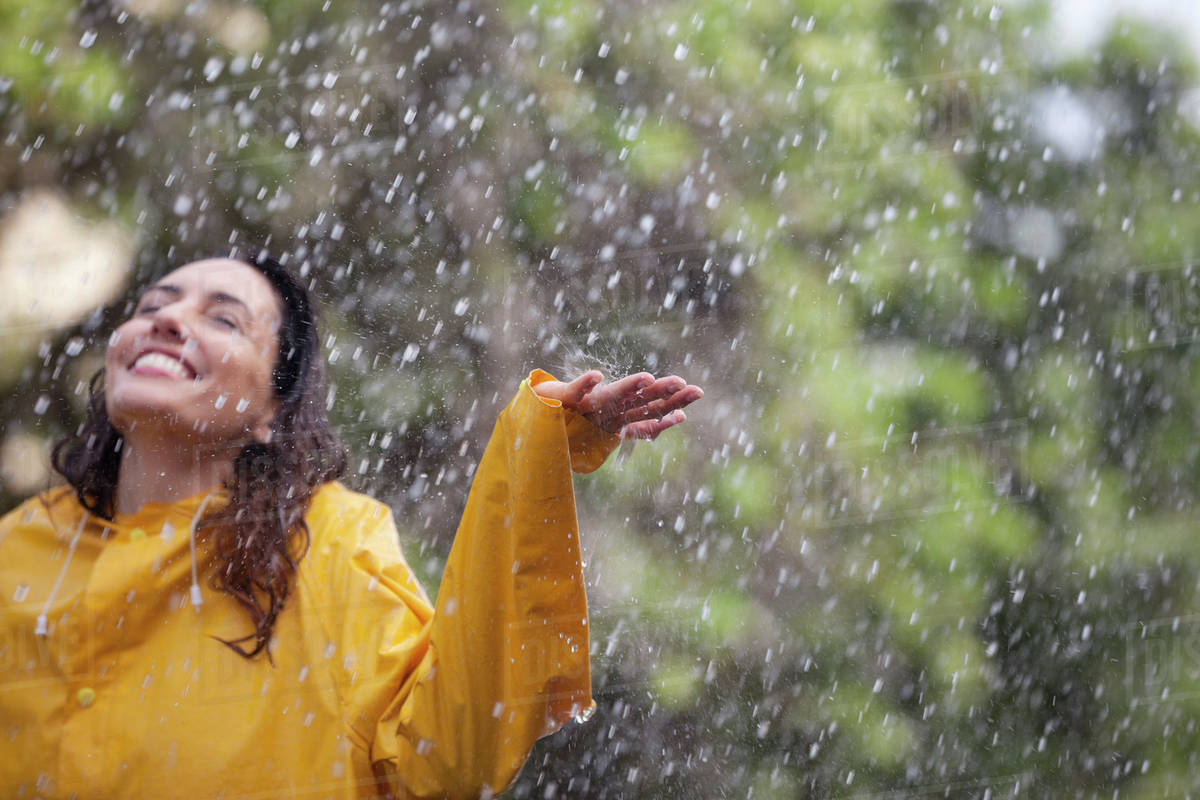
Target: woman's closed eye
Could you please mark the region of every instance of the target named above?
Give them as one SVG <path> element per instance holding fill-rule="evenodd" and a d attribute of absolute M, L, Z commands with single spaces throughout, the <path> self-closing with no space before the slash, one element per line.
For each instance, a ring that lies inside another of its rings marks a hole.
<path fill-rule="evenodd" d="M 222 314 L 213 314 L 210 318 L 219 325 L 233 331 L 240 331 L 240 327 L 237 321 L 228 315 Z"/>

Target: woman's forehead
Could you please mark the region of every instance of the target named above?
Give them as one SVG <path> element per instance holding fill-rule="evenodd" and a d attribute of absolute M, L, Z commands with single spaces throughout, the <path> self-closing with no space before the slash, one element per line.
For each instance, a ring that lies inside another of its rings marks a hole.
<path fill-rule="evenodd" d="M 189 263 L 172 271 L 154 283 L 150 288 L 163 287 L 173 287 L 189 294 L 232 297 L 246 306 L 255 317 L 267 317 L 278 319 L 282 313 L 282 303 L 277 293 L 264 274 L 240 260 L 224 258 L 214 258 Z"/>

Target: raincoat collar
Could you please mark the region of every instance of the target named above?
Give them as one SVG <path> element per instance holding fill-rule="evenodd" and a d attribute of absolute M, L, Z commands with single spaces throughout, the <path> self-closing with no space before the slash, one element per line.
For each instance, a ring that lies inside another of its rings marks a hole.
<path fill-rule="evenodd" d="M 226 490 L 220 486 L 215 486 L 185 498 L 174 501 L 150 501 L 137 511 L 129 514 L 116 513 L 111 521 L 100 521 L 102 525 L 106 525 L 118 533 L 170 521 L 177 529 L 189 524 L 207 503 L 207 510 L 211 510 L 227 502 Z"/>
<path fill-rule="evenodd" d="M 160 529 L 163 523 L 168 522 L 177 530 L 186 530 L 191 521 L 207 498 L 211 497 L 207 511 L 211 511 L 228 502 L 227 492 L 223 486 L 215 486 L 185 498 L 174 501 L 151 501 L 135 512 L 127 514 L 118 513 L 110 520 L 91 514 L 81 504 L 70 487 L 63 487 L 50 493 L 45 504 L 45 510 L 61 538 L 68 539 L 79 524 L 81 516 L 86 514 L 88 518 L 82 535 L 90 535 L 105 539 L 127 533 L 139 528 L 148 531 Z"/>
<path fill-rule="evenodd" d="M 59 592 L 81 538 L 87 531 L 106 539 L 114 533 L 118 536 L 153 525 L 160 527 L 169 524 L 187 527 L 191 569 L 190 602 L 197 611 L 204 601 L 198 578 L 199 569 L 196 551 L 196 528 L 211 504 L 227 502 L 224 487 L 215 487 L 179 501 L 170 502 L 152 501 L 133 514 L 117 514 L 111 522 L 95 516 L 88 512 L 69 489 L 64 489 L 60 501 L 64 498 L 73 506 L 74 522 L 65 559 L 41 612 L 36 619 L 35 636 L 48 637 L 48 614 Z M 58 504 L 52 500 L 46 508 L 57 531 L 53 513 Z"/>

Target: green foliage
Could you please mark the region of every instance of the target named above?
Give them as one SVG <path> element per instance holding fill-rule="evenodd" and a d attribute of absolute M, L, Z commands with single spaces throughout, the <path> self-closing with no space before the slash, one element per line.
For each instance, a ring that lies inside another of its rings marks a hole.
<path fill-rule="evenodd" d="M 682 177 L 693 156 L 694 146 L 686 131 L 681 127 L 664 124 L 655 124 L 647 122 L 637 128 L 627 146 L 630 170 L 637 177 L 646 182 L 655 183 L 671 177 Z"/>
<path fill-rule="evenodd" d="M 93 46 L 94 32 L 85 31 L 82 36 L 72 21 L 75 15 L 74 6 L 67 2 L 48 2 L 32 7 L 27 4 L 6 2 L 0 8 L 0 75 L 9 86 L 7 92 L 16 106 L 32 121 L 49 129 L 55 124 L 83 125 L 119 122 L 130 118 L 130 74 L 121 67 L 115 55 L 104 46 Z"/>

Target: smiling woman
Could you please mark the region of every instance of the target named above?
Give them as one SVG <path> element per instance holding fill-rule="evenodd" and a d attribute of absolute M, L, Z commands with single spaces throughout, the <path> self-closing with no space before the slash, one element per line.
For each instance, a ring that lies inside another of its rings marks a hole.
<path fill-rule="evenodd" d="M 307 545 L 303 515 L 316 488 L 342 474 L 347 458 L 323 407 L 325 386 L 312 303 L 305 288 L 279 263 L 269 258 L 209 259 L 184 266 L 148 288 L 132 316 L 113 333 L 106 356 L 106 389 L 93 395 L 89 417 L 79 435 L 58 443 L 54 464 L 74 488 L 79 502 L 92 513 L 108 519 L 117 513 L 135 513 L 149 503 L 177 501 L 226 486 L 229 504 L 215 508 L 209 519 L 217 568 L 212 581 L 246 608 L 255 627 L 253 633 L 226 642 L 241 652 L 239 642 L 250 642 L 249 655 L 256 655 L 267 645 L 275 619 L 289 596 L 295 564 Z M 190 594 L 197 605 L 201 597 L 195 569 Z"/>
<path fill-rule="evenodd" d="M 55 464 L 71 486 L 35 497 L 0 520 L 0 598 L 0 633 L 16 655 L 16 674 L 0 685 L 0 715 L 9 733 L 0 770 L 5 795 L 148 797 L 153 796 L 475 797 L 501 791 L 518 771 L 535 739 L 591 711 L 587 614 L 570 473 L 598 468 L 622 435 L 651 439 L 685 418 L 681 409 L 703 394 L 679 378 L 638 373 L 607 384 L 596 371 L 562 383 L 535 369 L 502 414 L 478 468 L 434 609 L 403 560 L 388 508 L 335 482 L 345 467 L 345 453 L 329 425 L 315 318 L 308 292 L 278 261 L 237 257 L 188 263 L 154 284 L 109 341 L 103 389 L 96 381 L 85 426 L 55 449 Z"/>

